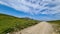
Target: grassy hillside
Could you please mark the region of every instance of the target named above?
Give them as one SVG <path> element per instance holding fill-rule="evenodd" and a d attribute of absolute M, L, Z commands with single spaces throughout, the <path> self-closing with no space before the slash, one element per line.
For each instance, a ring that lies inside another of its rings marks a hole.
<path fill-rule="evenodd" d="M 50 23 L 55 24 L 59 24 L 60 26 L 60 20 L 55 20 L 53 21 L 47 21 Z"/>
<path fill-rule="evenodd" d="M 14 29 L 19 29 L 20 30 L 33 25 L 37 24 L 38 21 L 39 23 L 39 21 L 27 18 L 19 18 L 12 16 L 11 16 L 4 14 L 0 14 L 0 34 L 4 34 L 8 32 L 15 31 L 12 29 L 16 28 Z"/>

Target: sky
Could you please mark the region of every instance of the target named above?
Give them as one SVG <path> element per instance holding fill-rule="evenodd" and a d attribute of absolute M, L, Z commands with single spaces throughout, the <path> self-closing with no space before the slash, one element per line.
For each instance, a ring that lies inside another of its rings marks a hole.
<path fill-rule="evenodd" d="M 60 0 L 0 0 L 0 13 L 8 14 L 16 17 L 27 17 L 32 18 L 38 20 L 46 21 L 51 20 L 60 20 Z"/>

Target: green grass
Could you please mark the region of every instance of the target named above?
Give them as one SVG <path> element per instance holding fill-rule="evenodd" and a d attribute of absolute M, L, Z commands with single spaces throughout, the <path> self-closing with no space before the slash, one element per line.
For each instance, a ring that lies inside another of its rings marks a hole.
<path fill-rule="evenodd" d="M 55 20 L 53 21 L 47 21 L 50 23 L 55 24 L 59 24 L 60 26 L 60 20 Z"/>
<path fill-rule="evenodd" d="M 13 30 L 10 28 L 15 28 L 13 27 L 18 28 L 19 28 L 19 30 L 26 28 L 33 25 L 37 24 L 39 21 L 27 18 L 18 18 L 16 17 L 3 14 L 0 14 L 0 34 L 6 34 L 3 32 L 5 32 L 9 31 L 10 33 L 10 29 Z"/>

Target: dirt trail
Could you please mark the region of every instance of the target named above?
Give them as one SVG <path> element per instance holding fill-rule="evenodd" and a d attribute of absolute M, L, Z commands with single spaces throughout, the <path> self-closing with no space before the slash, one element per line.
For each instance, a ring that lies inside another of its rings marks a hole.
<path fill-rule="evenodd" d="M 53 32 L 53 28 L 52 25 L 46 22 L 43 22 L 39 23 L 35 25 L 22 30 L 14 34 L 55 34 L 57 33 Z"/>
<path fill-rule="evenodd" d="M 53 29 L 52 25 L 46 22 L 42 22 L 38 24 L 30 27 L 23 30 L 21 30 L 21 34 L 56 34 L 54 33 L 53 33 Z"/>

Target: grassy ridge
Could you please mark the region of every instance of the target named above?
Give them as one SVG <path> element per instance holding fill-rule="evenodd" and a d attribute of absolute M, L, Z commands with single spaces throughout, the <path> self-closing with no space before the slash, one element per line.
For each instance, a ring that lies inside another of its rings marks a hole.
<path fill-rule="evenodd" d="M 56 20 L 54 21 L 47 21 L 50 23 L 55 24 L 59 24 L 60 26 L 60 20 Z"/>
<path fill-rule="evenodd" d="M 8 31 L 10 27 L 11 28 L 16 27 L 20 29 L 18 30 L 20 30 L 33 25 L 36 24 L 38 23 L 36 22 L 40 22 L 39 21 L 27 18 L 18 18 L 16 17 L 3 14 L 0 14 L 0 33 L 3 34 L 5 33 L 1 33 L 7 31 Z"/>

